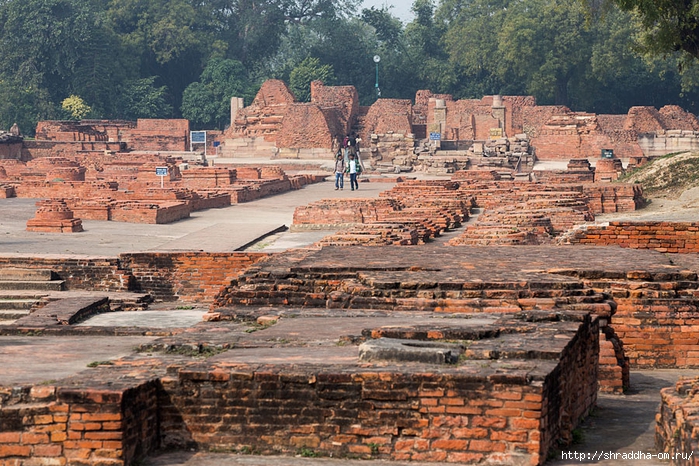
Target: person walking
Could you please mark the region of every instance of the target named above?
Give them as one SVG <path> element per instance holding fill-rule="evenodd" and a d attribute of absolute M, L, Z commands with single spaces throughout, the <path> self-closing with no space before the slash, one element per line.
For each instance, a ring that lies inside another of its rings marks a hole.
<path fill-rule="evenodd" d="M 342 190 L 344 186 L 345 160 L 344 160 L 342 148 L 340 148 L 337 153 L 335 161 L 334 173 L 335 175 L 335 190 Z"/>
<path fill-rule="evenodd" d="M 349 154 L 349 160 L 348 165 L 345 172 L 349 173 L 350 177 L 351 190 L 354 191 L 356 188 L 358 191 L 358 183 L 357 178 L 361 173 L 362 170 L 361 165 L 357 160 L 355 154 Z"/>

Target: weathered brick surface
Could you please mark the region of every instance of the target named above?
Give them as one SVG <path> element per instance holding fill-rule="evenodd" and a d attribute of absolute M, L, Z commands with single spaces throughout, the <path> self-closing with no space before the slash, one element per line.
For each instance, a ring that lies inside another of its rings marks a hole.
<path fill-rule="evenodd" d="M 489 356 L 493 343 L 488 338 L 474 343 L 467 362 L 454 368 L 444 367 L 435 370 L 427 365 L 418 365 L 407 375 L 404 367 L 382 364 L 357 366 L 311 365 L 201 364 L 184 367 L 173 377 L 163 380 L 163 441 L 166 447 L 197 446 L 201 447 L 247 449 L 261 453 L 294 453 L 303 447 L 335 456 L 359 455 L 366 458 L 423 461 L 429 460 L 476 463 L 497 460 L 541 465 L 556 441 L 569 441 L 573 428 L 594 404 L 596 398 L 597 322 L 581 313 L 567 322 L 550 323 L 523 346 L 541 349 L 540 338 L 555 334 L 560 335 L 559 344 L 540 350 L 530 350 L 526 373 L 516 367 L 524 353 L 504 343 L 498 348 L 512 365 L 509 370 Z M 499 325 L 510 325 L 518 319 L 505 317 Z"/>
<path fill-rule="evenodd" d="M 562 241 L 568 244 L 593 245 L 617 245 L 624 248 L 639 249 L 652 249 L 660 252 L 677 253 L 699 253 L 699 224 L 684 222 L 623 222 L 617 221 L 604 225 L 588 225 L 567 235 Z"/>
<path fill-rule="evenodd" d="M 122 254 L 120 260 L 123 267 L 131 272 L 136 282 L 135 289 L 150 293 L 158 299 L 169 300 L 179 300 L 194 302 L 211 301 L 225 283 L 228 283 L 243 271 L 268 255 L 261 253 L 205 253 L 191 252 L 189 253 L 144 253 Z"/>
<path fill-rule="evenodd" d="M 156 380 L 126 380 L 123 376 L 120 381 L 110 383 L 111 388 L 88 377 L 82 377 L 81 383 L 66 381 L 64 385 L 38 386 L 23 391 L 11 397 L 3 397 L 0 407 L 0 460 L 4 464 L 31 465 L 75 465 L 126 466 L 155 450 L 159 446 L 156 386 Z"/>
<path fill-rule="evenodd" d="M 697 414 L 699 406 L 699 400 L 697 396 L 699 384 L 698 378 L 686 378 L 682 377 L 673 387 L 661 389 L 661 401 L 659 412 L 656 416 L 656 437 L 655 446 L 659 451 L 669 453 L 673 459 L 670 464 L 680 466 L 691 466 L 696 464 L 695 455 L 699 445 L 696 435 L 696 431 L 699 420 Z"/>

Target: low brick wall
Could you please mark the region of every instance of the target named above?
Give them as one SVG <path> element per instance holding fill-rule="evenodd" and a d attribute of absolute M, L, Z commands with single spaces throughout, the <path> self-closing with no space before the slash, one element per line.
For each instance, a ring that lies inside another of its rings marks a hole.
<path fill-rule="evenodd" d="M 66 386 L 36 386 L 13 399 L 2 396 L 0 409 L 0 463 L 7 466 L 36 464 L 47 465 L 127 465 L 155 450 L 158 445 L 157 382 L 153 380 L 127 383 L 119 382 L 120 388 L 81 388 Z"/>
<path fill-rule="evenodd" d="M 138 291 L 151 293 L 156 299 L 195 302 L 211 301 L 218 292 L 241 272 L 259 260 L 269 256 L 264 253 L 219 253 L 186 252 L 182 253 L 144 253 L 122 254 L 120 258 L 123 267 L 133 274 Z"/>
<path fill-rule="evenodd" d="M 181 253 L 125 253 L 116 258 L 103 257 L 67 258 L 12 256 L 0 257 L 0 268 L 43 269 L 53 270 L 56 279 L 65 280 L 64 287 L 68 290 L 113 291 L 138 291 L 150 293 L 154 298 L 167 301 L 180 300 L 190 302 L 211 302 L 223 286 L 229 285 L 233 278 L 256 262 L 268 256 L 264 253 L 221 253 L 185 252 Z"/>
<path fill-rule="evenodd" d="M 626 248 L 639 249 L 651 249 L 659 252 L 676 253 L 699 253 L 699 223 L 679 222 L 622 222 L 611 222 L 607 225 L 592 225 L 574 232 L 566 237 L 564 241 L 569 244 L 592 245 L 606 246 L 615 245 Z"/>
<path fill-rule="evenodd" d="M 64 286 L 66 290 L 117 291 L 129 291 L 133 285 L 130 273 L 120 267 L 119 259 L 107 257 L 95 257 L 73 258 L 51 257 L 4 256 L 0 258 L 0 269 L 7 268 L 34 269 L 47 269 L 53 271 L 56 279 L 65 281 Z"/>
<path fill-rule="evenodd" d="M 572 439 L 572 431 L 595 403 L 597 390 L 598 324 L 587 315 L 558 359 L 545 364 L 537 360 L 538 369 L 529 371 L 496 370 L 485 362 L 456 368 L 417 366 L 407 375 L 403 366 L 355 367 L 303 365 L 256 365 L 194 366 L 180 370 L 178 376 L 162 379 L 164 392 L 160 398 L 163 448 L 203 448 L 243 449 L 262 454 L 296 453 L 303 448 L 338 457 L 350 456 L 379 459 L 476 463 L 492 461 L 501 464 L 544 464 L 549 450 Z"/>
<path fill-rule="evenodd" d="M 674 387 L 665 388 L 661 390 L 661 401 L 659 412 L 656 416 L 656 449 L 661 452 L 669 453 L 670 458 L 674 458 L 670 464 L 677 466 L 691 466 L 697 464 L 696 454 L 699 449 L 699 440 L 695 434 L 699 425 L 699 398 L 697 394 L 699 390 L 699 377 L 688 379 L 680 379 Z"/>

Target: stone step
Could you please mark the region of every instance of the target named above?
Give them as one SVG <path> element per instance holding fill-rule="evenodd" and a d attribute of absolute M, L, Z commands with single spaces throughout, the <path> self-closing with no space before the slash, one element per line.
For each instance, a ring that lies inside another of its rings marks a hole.
<path fill-rule="evenodd" d="M 31 309 L 32 306 L 41 300 L 35 299 L 10 299 L 0 298 L 0 310 L 20 310 Z"/>
<path fill-rule="evenodd" d="M 2 280 L 0 283 L 0 290 L 30 290 L 53 291 L 63 291 L 65 281 L 63 280 L 42 281 L 26 280 Z"/>
<path fill-rule="evenodd" d="M 26 309 L 4 310 L 0 309 L 0 321 L 14 321 L 30 314 L 30 310 Z"/>
<path fill-rule="evenodd" d="M 53 277 L 53 272 L 48 269 L 36 269 L 14 268 L 10 267 L 8 268 L 0 268 L 0 281 L 50 281 Z"/>

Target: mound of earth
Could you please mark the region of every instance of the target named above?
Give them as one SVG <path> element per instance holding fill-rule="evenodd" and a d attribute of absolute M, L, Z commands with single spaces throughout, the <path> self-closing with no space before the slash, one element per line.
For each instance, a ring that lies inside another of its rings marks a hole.
<path fill-rule="evenodd" d="M 677 200 L 685 197 L 687 201 L 696 201 L 699 188 L 699 153 L 687 153 L 673 154 L 659 158 L 627 174 L 622 181 L 629 183 L 640 183 L 643 187 L 644 195 L 649 198 L 660 198 Z"/>

